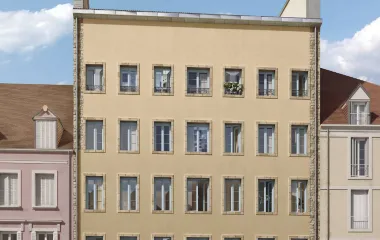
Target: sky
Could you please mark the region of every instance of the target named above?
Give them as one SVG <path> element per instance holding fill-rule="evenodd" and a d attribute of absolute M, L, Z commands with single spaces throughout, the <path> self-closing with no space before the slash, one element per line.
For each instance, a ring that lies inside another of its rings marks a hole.
<path fill-rule="evenodd" d="M 0 8 L 0 83 L 7 83 L 73 84 L 72 58 L 72 2 L 68 0 L 24 0 L 10 1 L 2 0 Z M 380 0 L 321 0 L 321 13 L 323 20 L 321 35 L 321 67 L 364 80 L 380 84 Z M 265 16 L 277 16 L 287 0 L 146 0 L 90 0 L 90 8 L 188 12 L 217 13 Z"/>

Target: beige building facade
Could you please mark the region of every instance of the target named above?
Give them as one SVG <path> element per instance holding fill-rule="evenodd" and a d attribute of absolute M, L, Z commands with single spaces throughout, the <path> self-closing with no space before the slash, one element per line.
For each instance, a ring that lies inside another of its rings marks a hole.
<path fill-rule="evenodd" d="M 90 9 L 87 2 L 76 1 L 74 12 L 74 97 L 75 101 L 74 124 L 74 141 L 78 156 L 73 168 L 75 172 L 73 182 L 76 239 L 91 240 L 185 239 L 189 240 L 234 239 L 314 239 L 319 227 L 315 224 L 316 202 L 316 175 L 315 168 L 318 155 L 316 150 L 319 118 L 319 28 L 322 21 L 318 18 L 290 18 L 181 13 L 141 12 Z"/>

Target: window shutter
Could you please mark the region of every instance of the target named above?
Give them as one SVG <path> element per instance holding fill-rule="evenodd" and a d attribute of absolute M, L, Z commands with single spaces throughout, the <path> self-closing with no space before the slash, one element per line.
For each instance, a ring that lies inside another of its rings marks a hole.
<path fill-rule="evenodd" d="M 35 231 L 32 231 L 31 236 L 31 240 L 37 240 L 37 235 Z"/>
<path fill-rule="evenodd" d="M 58 240 L 58 233 L 59 232 L 55 231 L 53 233 L 53 240 Z"/>

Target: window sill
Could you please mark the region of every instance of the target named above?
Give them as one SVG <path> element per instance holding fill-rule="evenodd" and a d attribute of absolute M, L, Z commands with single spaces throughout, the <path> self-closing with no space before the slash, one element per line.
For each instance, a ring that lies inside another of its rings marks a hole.
<path fill-rule="evenodd" d="M 211 93 L 205 94 L 198 94 L 186 93 L 186 96 L 191 97 L 212 97 L 212 94 Z"/>
<path fill-rule="evenodd" d="M 212 211 L 185 211 L 185 214 L 212 214 Z"/>
<path fill-rule="evenodd" d="M 372 180 L 372 177 L 349 177 L 348 180 Z"/>
<path fill-rule="evenodd" d="M 139 208 L 138 210 L 122 210 L 118 209 L 117 212 L 120 213 L 140 213 L 140 212 Z"/>
<path fill-rule="evenodd" d="M 243 152 L 235 153 L 224 152 L 223 155 L 224 156 L 244 156 L 244 153 Z"/>
<path fill-rule="evenodd" d="M 160 211 L 162 210 L 153 210 L 152 213 L 155 214 L 174 214 L 174 211 L 172 210 Z"/>
<path fill-rule="evenodd" d="M 165 93 L 161 92 L 153 92 L 153 96 L 174 96 L 174 92 Z"/>
<path fill-rule="evenodd" d="M 84 213 L 105 213 L 106 212 L 105 208 L 104 210 L 92 210 L 86 209 L 85 208 Z"/>
<path fill-rule="evenodd" d="M 308 213 L 294 213 L 290 212 L 289 215 L 290 216 L 310 216 L 310 213 L 306 212 Z"/>
<path fill-rule="evenodd" d="M 173 155 L 174 153 L 174 151 L 152 151 L 152 154 L 158 154 L 169 155 Z"/>
<path fill-rule="evenodd" d="M 351 233 L 368 233 L 373 232 L 372 229 L 349 229 L 348 232 Z"/>
<path fill-rule="evenodd" d="M 94 91 L 84 90 L 83 93 L 86 94 L 104 94 L 107 92 L 105 90 L 101 91 Z"/>
<path fill-rule="evenodd" d="M 277 212 L 256 212 L 256 215 L 277 215 Z"/>
<path fill-rule="evenodd" d="M 290 154 L 289 157 L 310 157 L 310 154 Z"/>
<path fill-rule="evenodd" d="M 212 153 L 210 152 L 185 152 L 185 155 L 212 155 Z"/>
<path fill-rule="evenodd" d="M 241 95 L 237 94 L 227 94 L 223 93 L 223 97 L 230 98 L 244 98 L 245 97 L 244 94 L 239 94 Z"/>
<path fill-rule="evenodd" d="M 259 99 L 278 99 L 278 96 L 276 95 L 271 96 L 261 95 L 256 95 L 256 98 Z"/>
<path fill-rule="evenodd" d="M 264 153 L 256 153 L 256 156 L 263 157 L 277 157 L 278 156 L 277 153 L 270 154 Z"/>
<path fill-rule="evenodd" d="M 20 206 L 0 206 L 0 210 L 22 210 L 22 207 Z"/>
<path fill-rule="evenodd" d="M 120 91 L 119 90 L 118 95 L 140 95 L 140 92 L 139 91 L 133 92 L 126 92 Z"/>
<path fill-rule="evenodd" d="M 238 212 L 229 212 L 223 211 L 222 214 L 225 215 L 244 215 L 244 211 Z"/>
<path fill-rule="evenodd" d="M 310 100 L 310 96 L 297 97 L 295 96 L 290 96 L 290 99 L 295 100 Z"/>
<path fill-rule="evenodd" d="M 105 153 L 105 150 L 84 150 L 85 153 Z"/>
<path fill-rule="evenodd" d="M 58 210 L 58 207 L 56 206 L 33 206 L 33 208 L 32 206 L 33 210 L 38 210 L 36 211 L 41 210 Z"/>
<path fill-rule="evenodd" d="M 132 151 L 122 150 L 118 150 L 118 153 L 123 154 L 138 154 L 141 152 L 139 151 Z"/>

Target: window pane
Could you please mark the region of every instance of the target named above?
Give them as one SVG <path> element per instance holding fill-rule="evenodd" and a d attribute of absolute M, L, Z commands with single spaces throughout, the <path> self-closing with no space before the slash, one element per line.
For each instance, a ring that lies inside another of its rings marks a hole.
<path fill-rule="evenodd" d="M 305 180 L 292 180 L 291 185 L 291 211 L 295 213 L 305 213 L 307 210 L 307 203 L 308 199 L 307 190 L 307 181 Z"/>
<path fill-rule="evenodd" d="M 120 177 L 120 210 L 136 210 L 137 200 L 137 178 L 135 177 Z"/>
<path fill-rule="evenodd" d="M 121 121 L 120 124 L 120 150 L 129 151 L 137 151 L 138 147 L 138 139 L 137 126 L 137 122 L 135 121 Z"/>
<path fill-rule="evenodd" d="M 187 129 L 187 151 L 190 152 L 208 152 L 209 136 L 209 125 L 207 124 L 188 124 Z"/>
<path fill-rule="evenodd" d="M 240 83 L 241 74 L 241 70 L 235 70 L 229 69 L 225 71 L 225 82 L 234 83 Z"/>
<path fill-rule="evenodd" d="M 259 212 L 273 212 L 274 210 L 274 180 L 259 180 L 258 184 L 259 188 L 258 196 L 259 208 Z"/>
<path fill-rule="evenodd" d="M 170 210 L 171 208 L 171 178 L 155 178 L 154 181 L 154 202 L 154 209 L 157 210 Z"/>
<path fill-rule="evenodd" d="M 239 179 L 225 179 L 225 211 L 233 211 L 235 212 L 240 211 L 240 202 L 241 180 Z"/>
<path fill-rule="evenodd" d="M 187 240 L 209 240 L 209 238 L 207 237 L 187 237 Z"/>
<path fill-rule="evenodd" d="M 99 210 L 103 209 L 103 177 L 97 176 L 93 176 L 95 177 L 86 177 L 86 209 L 93 210 Z"/>
<path fill-rule="evenodd" d="M 170 240 L 173 238 L 169 237 L 154 237 L 154 240 Z"/>
<path fill-rule="evenodd" d="M 86 240 L 103 240 L 103 237 L 101 236 L 86 236 Z M 138 239 L 134 239 L 132 240 L 136 240 Z"/>
<path fill-rule="evenodd" d="M 86 121 L 86 149 L 89 150 L 103 150 L 103 121 Z"/>
<path fill-rule="evenodd" d="M 208 211 L 209 197 L 209 179 L 187 179 L 187 210 L 190 211 Z"/>

